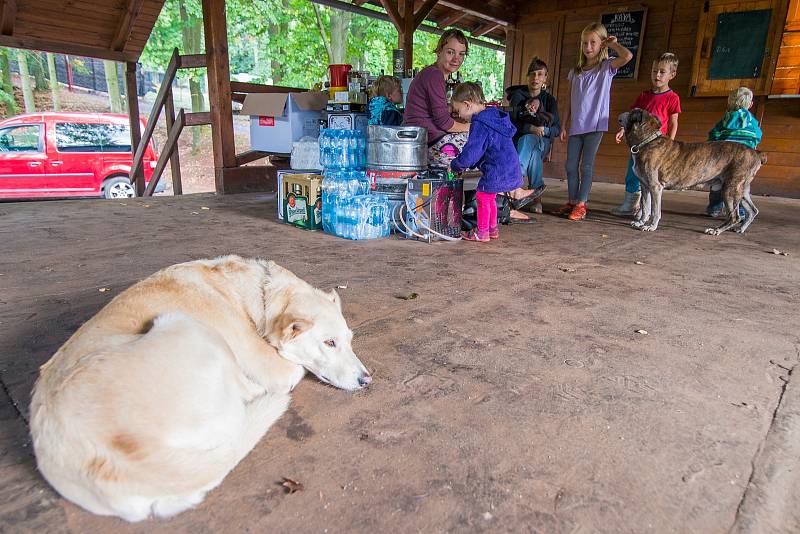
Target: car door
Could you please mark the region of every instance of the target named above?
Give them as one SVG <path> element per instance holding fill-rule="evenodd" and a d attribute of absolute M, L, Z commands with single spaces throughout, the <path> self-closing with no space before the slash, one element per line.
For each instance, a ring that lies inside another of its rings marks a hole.
<path fill-rule="evenodd" d="M 48 182 L 44 136 L 44 128 L 42 124 L 28 124 L 11 126 L 0 128 L 0 198 L 16 198 L 33 197 L 47 195 L 47 188 Z"/>
<path fill-rule="evenodd" d="M 48 164 L 51 188 L 59 191 L 64 196 L 76 196 L 99 195 L 102 177 L 98 175 L 102 166 L 103 124 L 72 122 L 56 122 L 50 125 L 54 134 L 54 150 Z"/>

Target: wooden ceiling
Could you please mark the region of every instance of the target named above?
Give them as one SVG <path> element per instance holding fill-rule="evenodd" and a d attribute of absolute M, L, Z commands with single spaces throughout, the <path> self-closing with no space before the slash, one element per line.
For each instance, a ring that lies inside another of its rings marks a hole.
<path fill-rule="evenodd" d="M 0 0 L 0 46 L 40 50 L 122 61 L 138 61 L 165 0 Z M 456 26 L 476 37 L 487 37 L 504 42 L 506 27 L 514 22 L 518 11 L 516 2 L 497 0 L 441 0 L 430 8 L 431 0 L 417 0 L 418 5 L 426 4 L 430 10 L 425 18 L 441 27 Z M 368 0 L 352 0 L 354 5 L 366 4 Z M 373 4 L 380 6 L 380 0 L 369 0 Z"/>
<path fill-rule="evenodd" d="M 165 0 L 0 0 L 0 45 L 10 47 L 41 50 L 121 61 L 136 61 L 140 56 Z"/>

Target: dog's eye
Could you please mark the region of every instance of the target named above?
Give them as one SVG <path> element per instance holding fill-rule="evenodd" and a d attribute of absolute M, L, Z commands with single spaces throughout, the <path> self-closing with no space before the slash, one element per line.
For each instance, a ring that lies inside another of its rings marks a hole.
<path fill-rule="evenodd" d="M 336 347 L 336 343 L 335 340 L 331 339 L 329 339 L 324 341 L 325 345 L 326 345 L 329 347 L 334 348 Z"/>

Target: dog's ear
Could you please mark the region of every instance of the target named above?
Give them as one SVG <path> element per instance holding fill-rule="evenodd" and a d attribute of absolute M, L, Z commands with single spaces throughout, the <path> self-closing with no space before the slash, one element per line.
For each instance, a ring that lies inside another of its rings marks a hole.
<path fill-rule="evenodd" d="M 646 122 L 648 127 L 648 131 L 653 130 L 651 131 L 661 130 L 662 124 L 660 119 L 654 115 L 648 112 L 643 112 L 646 113 L 644 122 Z"/>
<path fill-rule="evenodd" d="M 294 316 L 284 313 L 277 317 L 273 324 L 273 328 L 268 337 L 268 341 L 275 346 L 279 346 L 290 341 L 309 329 L 313 326 L 313 321 Z"/>
<path fill-rule="evenodd" d="M 339 309 L 340 311 L 341 309 L 341 300 L 337 292 L 333 289 L 331 289 L 326 295 L 332 302 L 336 304 Z"/>

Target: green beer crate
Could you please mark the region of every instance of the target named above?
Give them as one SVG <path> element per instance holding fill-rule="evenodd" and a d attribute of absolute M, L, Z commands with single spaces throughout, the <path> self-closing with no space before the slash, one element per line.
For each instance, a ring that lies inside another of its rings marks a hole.
<path fill-rule="evenodd" d="M 322 229 L 322 176 L 318 174 L 299 174 L 284 174 L 282 188 L 283 218 L 284 222 L 301 228 L 312 230 Z"/>

